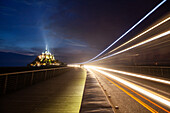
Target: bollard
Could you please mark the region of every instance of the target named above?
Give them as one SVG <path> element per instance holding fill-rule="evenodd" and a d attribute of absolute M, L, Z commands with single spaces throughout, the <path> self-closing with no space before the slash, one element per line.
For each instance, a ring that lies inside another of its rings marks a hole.
<path fill-rule="evenodd" d="M 119 109 L 119 107 L 117 106 L 115 106 L 115 109 Z"/>

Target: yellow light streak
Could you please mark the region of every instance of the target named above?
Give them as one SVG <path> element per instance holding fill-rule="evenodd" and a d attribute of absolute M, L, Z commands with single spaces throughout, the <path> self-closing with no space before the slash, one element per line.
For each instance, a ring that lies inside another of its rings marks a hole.
<path fill-rule="evenodd" d="M 130 40 L 121 45 L 109 52 L 110 53 L 111 53 L 123 46 L 129 43 L 143 35 L 157 27 L 166 22 L 169 20 L 170 20 L 170 17 L 167 18 L 154 26 L 143 32 Z"/>
<path fill-rule="evenodd" d="M 101 58 L 90 62 L 93 62 L 105 59 L 119 54 L 132 49 L 145 44 L 152 41 L 160 38 L 170 34 L 170 30 L 168 31 L 167 31 L 158 35 L 155 36 L 151 38 L 141 42 L 132 46 L 120 51 L 107 56 Z"/>
<path fill-rule="evenodd" d="M 104 75 L 105 78 L 117 87 L 128 95 L 142 105 L 147 109 L 153 113 L 159 113 L 157 111 L 142 101 L 127 91 L 123 88 L 118 85 L 117 84 L 106 77 Z M 92 71 L 91 71 L 88 67 L 87 69 L 88 71 L 92 73 L 94 72 Z"/>
<path fill-rule="evenodd" d="M 91 67 L 85 66 L 85 68 L 89 68 L 101 73 L 117 81 L 118 81 L 123 84 L 141 93 L 153 99 L 166 105 L 169 107 L 170 107 L 170 103 L 169 99 L 168 99 L 165 97 L 160 95 L 145 88 L 143 88 L 137 85 L 124 80 L 115 76 L 111 74 L 101 70 L 94 67 Z"/>
<path fill-rule="evenodd" d="M 166 112 L 169 113 L 169 111 L 160 106 L 152 101 L 148 99 L 140 94 L 136 92 L 130 88 L 118 82 L 120 84 L 134 93 L 138 95 L 144 99 L 148 101 L 161 109 Z M 117 83 L 115 83 L 111 80 L 105 76 L 104 77 L 113 84 L 115 85 Z"/>
<path fill-rule="evenodd" d="M 90 67 L 103 70 L 117 73 L 131 76 L 140 78 L 149 80 L 159 82 L 161 83 L 170 85 L 170 81 L 156 78 L 142 75 L 133 73 L 125 72 L 126 71 L 121 71 L 113 69 L 106 68 L 94 66 L 84 66 L 86 67 Z"/>

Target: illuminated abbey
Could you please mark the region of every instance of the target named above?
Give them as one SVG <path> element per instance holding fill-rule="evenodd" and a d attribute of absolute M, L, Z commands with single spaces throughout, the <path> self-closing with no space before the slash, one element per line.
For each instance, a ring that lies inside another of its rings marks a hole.
<path fill-rule="evenodd" d="M 29 65 L 29 66 L 33 67 L 48 66 L 50 65 L 61 66 L 65 64 L 61 62 L 57 60 L 56 61 L 54 55 L 53 55 L 47 50 L 47 46 L 46 49 L 44 52 L 43 51 L 41 55 L 37 56 L 35 60 L 30 64 Z"/>

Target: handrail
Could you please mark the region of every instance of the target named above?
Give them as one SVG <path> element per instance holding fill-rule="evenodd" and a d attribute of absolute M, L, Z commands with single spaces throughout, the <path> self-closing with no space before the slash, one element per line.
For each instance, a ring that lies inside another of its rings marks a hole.
<path fill-rule="evenodd" d="M 59 67 L 61 68 L 57 68 L 43 69 L 38 70 L 24 71 L 20 72 L 6 73 L 0 74 L 0 76 L 9 75 L 21 74 L 25 73 L 38 72 L 44 71 L 58 69 L 62 69 L 67 68 L 69 67 Z"/>
<path fill-rule="evenodd" d="M 112 67 L 143 67 L 156 68 L 170 68 L 170 67 L 166 66 L 130 66 L 120 65 L 116 65 Z M 103 66 L 105 66 L 104 64 Z M 101 66 L 102 66 L 102 65 L 101 64 Z"/>
<path fill-rule="evenodd" d="M 2 87 L 1 85 L 2 89 L 0 91 L 0 95 L 6 95 L 4 94 L 9 93 L 28 86 L 38 83 L 38 82 L 46 80 L 56 76 L 62 73 L 63 72 L 67 71 L 70 69 L 67 67 L 60 67 L 58 68 L 52 68 L 46 69 L 32 70 L 28 71 L 16 72 L 0 74 L 0 81 L 2 81 Z"/>
<path fill-rule="evenodd" d="M 142 67 L 155 68 L 170 68 L 170 67 L 162 66 L 117 66 L 120 67 Z"/>

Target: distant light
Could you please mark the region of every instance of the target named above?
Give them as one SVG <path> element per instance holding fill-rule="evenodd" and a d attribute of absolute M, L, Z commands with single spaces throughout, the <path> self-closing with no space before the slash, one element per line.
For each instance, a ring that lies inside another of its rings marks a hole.
<path fill-rule="evenodd" d="M 70 64 L 66 66 L 71 67 L 80 67 L 80 65 L 76 65 L 72 64 L 74 65 Z"/>

